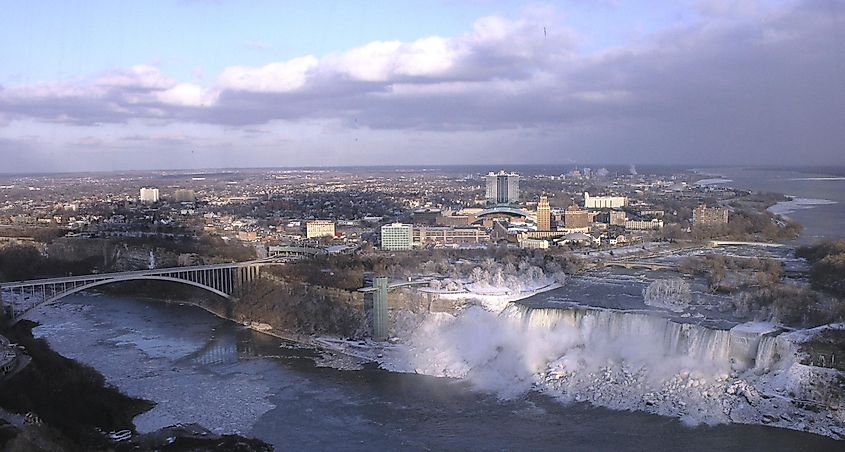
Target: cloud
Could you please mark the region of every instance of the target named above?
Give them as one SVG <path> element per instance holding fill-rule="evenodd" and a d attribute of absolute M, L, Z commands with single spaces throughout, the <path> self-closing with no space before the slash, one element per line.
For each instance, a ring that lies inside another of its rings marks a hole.
<path fill-rule="evenodd" d="M 312 56 L 296 58 L 283 62 L 273 63 L 257 68 L 239 66 L 229 67 L 225 69 L 218 79 L 219 86 L 225 90 L 256 92 L 282 93 L 298 90 L 304 86 L 310 71 L 317 67 L 318 59 Z"/>
<path fill-rule="evenodd" d="M 702 20 L 668 29 L 626 45 L 589 54 L 579 51 L 580 37 L 552 14 L 535 12 L 520 19 L 482 17 L 466 33 L 452 37 L 431 36 L 408 42 L 382 40 L 320 57 L 309 55 L 258 66 L 228 66 L 208 85 L 177 82 L 149 64 L 119 69 L 88 79 L 41 83 L 0 89 L 0 114 L 8 121 L 21 118 L 81 125 L 143 121 L 202 124 L 247 130 L 275 121 L 298 122 L 328 121 L 375 135 L 392 136 L 389 130 L 436 137 L 444 155 L 457 159 L 470 153 L 455 154 L 462 144 L 441 144 L 450 137 L 468 141 L 472 135 L 501 131 L 514 139 L 532 143 L 534 159 L 559 158 L 561 149 L 580 150 L 584 158 L 655 162 L 700 161 L 763 161 L 804 149 L 817 161 L 832 159 L 842 162 L 845 131 L 835 123 L 845 115 L 845 65 L 841 23 L 835 18 L 843 12 L 828 3 L 804 2 L 773 9 L 760 7 L 757 2 L 735 3 L 712 0 L 699 2 Z"/>
<path fill-rule="evenodd" d="M 205 90 L 201 86 L 188 83 L 181 83 L 166 90 L 155 93 L 156 99 L 165 104 L 190 107 L 200 107 L 215 104 L 218 93 Z"/>
<path fill-rule="evenodd" d="M 146 65 L 137 65 L 127 69 L 117 69 L 105 74 L 96 80 L 95 84 L 100 86 L 123 87 L 141 89 L 148 89 L 152 90 L 169 88 L 176 84 L 175 81 L 163 75 L 157 67 Z"/>

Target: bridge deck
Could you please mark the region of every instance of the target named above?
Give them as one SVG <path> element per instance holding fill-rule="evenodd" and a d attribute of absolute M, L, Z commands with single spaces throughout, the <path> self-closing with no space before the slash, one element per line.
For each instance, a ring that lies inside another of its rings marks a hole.
<path fill-rule="evenodd" d="M 221 269 L 229 269 L 240 268 L 251 265 L 261 265 L 261 263 L 251 261 L 242 263 L 217 264 L 196 266 L 174 267 L 170 267 L 147 270 L 128 271 L 124 272 L 98 273 L 83 275 L 17 281 L 0 283 L 0 288 L 6 289 L 35 286 L 79 282 L 85 282 L 95 280 L 116 279 L 130 279 L 134 277 L 172 274 L 182 272 L 191 272 Z"/>
<path fill-rule="evenodd" d="M 290 253 L 252 261 L 205 265 L 162 268 L 121 272 L 99 273 L 62 277 L 46 278 L 0 283 L 0 305 L 11 310 L 12 322 L 16 321 L 38 306 L 51 303 L 71 294 L 103 285 L 125 281 L 140 280 L 152 280 L 169 281 L 194 286 L 228 299 L 233 299 L 244 285 L 258 277 L 260 268 L 318 254 L 320 250 L 289 248 Z"/>

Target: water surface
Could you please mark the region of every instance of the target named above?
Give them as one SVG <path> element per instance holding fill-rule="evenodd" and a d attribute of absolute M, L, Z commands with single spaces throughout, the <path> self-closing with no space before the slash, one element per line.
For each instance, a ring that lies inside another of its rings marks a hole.
<path fill-rule="evenodd" d="M 238 432 L 268 441 L 279 450 L 331 449 L 342 450 L 404 449 L 417 450 L 648 450 L 682 449 L 694 451 L 735 450 L 795 451 L 800 450 L 835 450 L 843 443 L 814 435 L 759 426 L 731 425 L 688 427 L 673 418 L 598 408 L 582 403 L 564 404 L 536 392 L 514 400 L 501 401 L 493 394 L 477 391 L 465 382 L 411 374 L 391 373 L 371 366 L 355 371 L 316 366 L 317 351 L 293 347 L 275 338 L 247 330 L 195 308 L 145 300 L 106 296 L 73 296 L 56 305 L 39 308 L 31 317 L 43 324 L 34 331 L 47 339 L 59 353 L 92 365 L 126 393 L 156 401 L 157 407 L 135 419 L 140 430 L 147 431 L 178 422 L 197 422 L 217 432 Z"/>

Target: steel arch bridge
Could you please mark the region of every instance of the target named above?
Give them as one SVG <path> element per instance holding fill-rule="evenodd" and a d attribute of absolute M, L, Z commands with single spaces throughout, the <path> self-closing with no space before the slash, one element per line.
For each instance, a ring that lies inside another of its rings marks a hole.
<path fill-rule="evenodd" d="M 323 250 L 312 248 L 286 247 L 285 252 L 268 258 L 247 262 L 166 268 L 134 271 L 95 274 L 0 283 L 0 304 L 7 312 L 13 324 L 38 306 L 51 303 L 78 292 L 104 285 L 128 281 L 150 280 L 175 282 L 199 288 L 229 300 L 236 300 L 243 286 L 257 278 L 263 266 L 280 264 L 317 255 Z"/>

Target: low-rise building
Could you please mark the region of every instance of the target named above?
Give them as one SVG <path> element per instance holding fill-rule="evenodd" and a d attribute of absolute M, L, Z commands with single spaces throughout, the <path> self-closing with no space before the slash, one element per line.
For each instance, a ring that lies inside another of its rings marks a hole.
<path fill-rule="evenodd" d="M 656 219 L 652 219 L 650 220 L 627 220 L 625 223 L 625 228 L 629 230 L 655 230 L 663 228 L 663 221 Z"/>
<path fill-rule="evenodd" d="M 424 227 L 416 227 L 413 231 L 413 245 L 444 244 L 450 245 L 455 244 L 466 244 L 490 242 L 490 235 L 480 228 Z"/>
<path fill-rule="evenodd" d="M 336 233 L 334 222 L 329 220 L 311 220 L 306 223 L 306 238 L 330 237 L 334 237 Z"/>
<path fill-rule="evenodd" d="M 602 196 L 592 197 L 588 192 L 584 192 L 584 208 L 589 209 L 603 209 L 608 208 L 612 209 L 625 207 L 628 203 L 628 198 L 624 196 Z"/>
<path fill-rule="evenodd" d="M 438 217 L 435 222 L 437 226 L 467 226 L 473 223 L 478 219 L 475 215 L 468 214 L 470 215 L 442 215 Z"/>
<path fill-rule="evenodd" d="M 542 239 L 536 239 L 526 238 L 519 241 L 520 248 L 527 249 L 549 249 L 549 241 Z"/>

